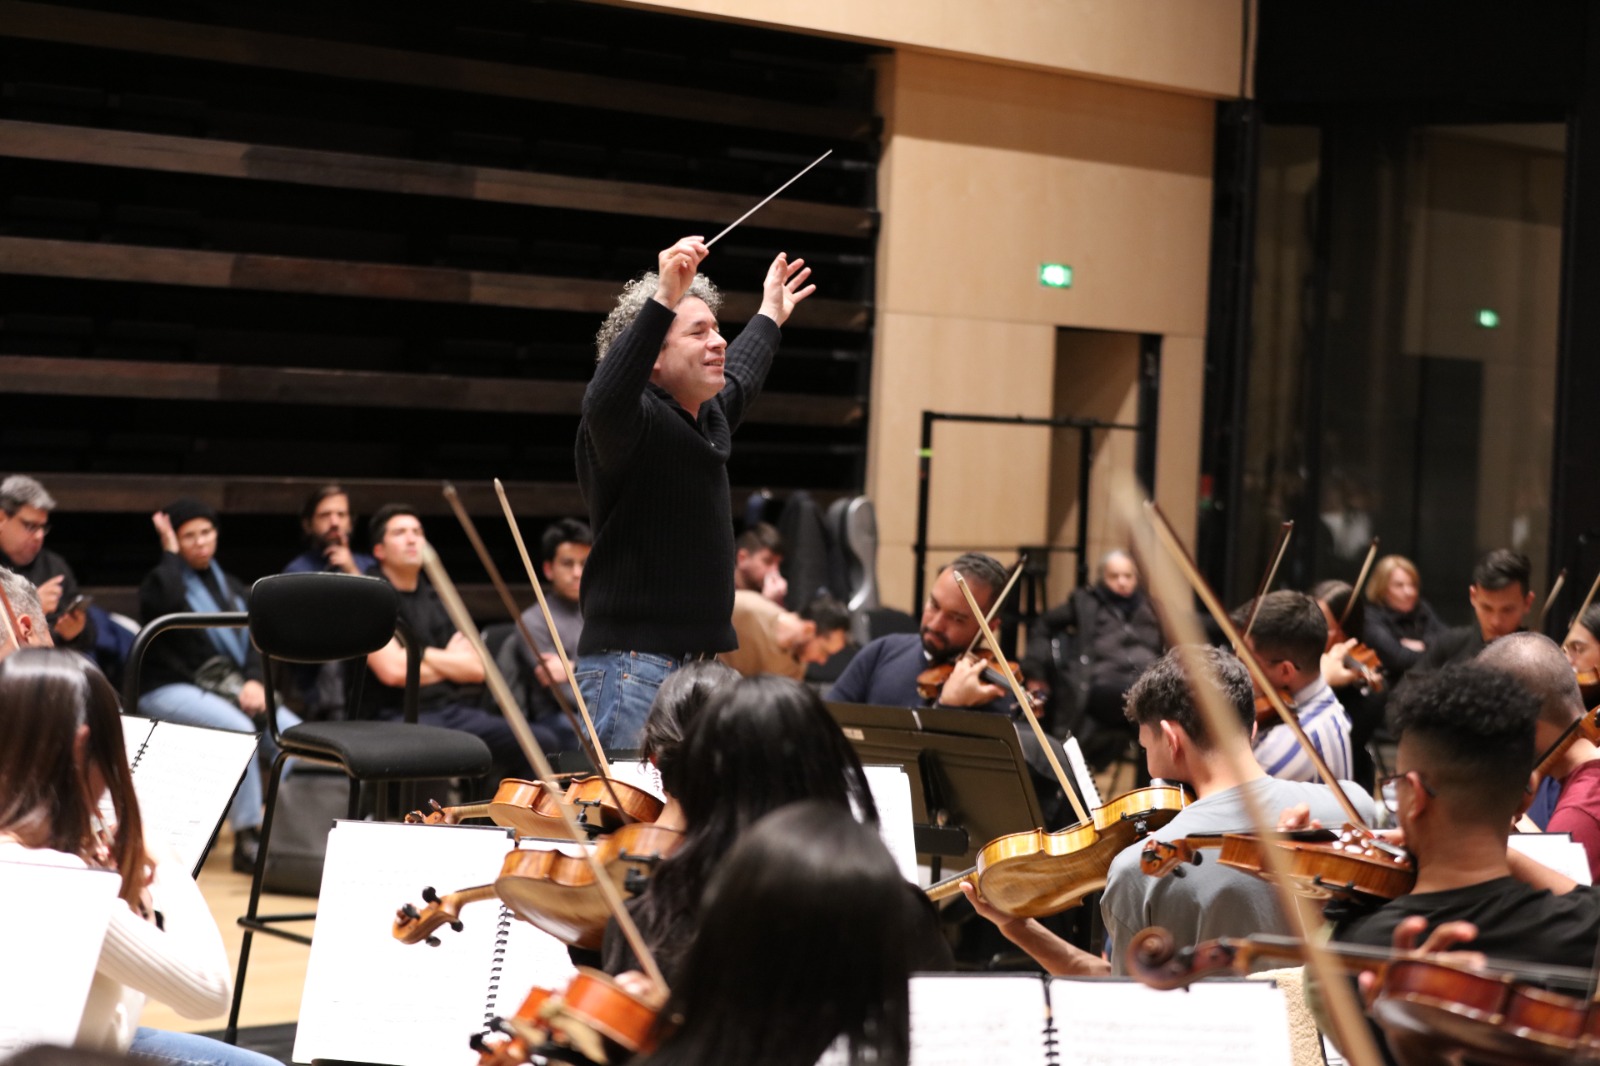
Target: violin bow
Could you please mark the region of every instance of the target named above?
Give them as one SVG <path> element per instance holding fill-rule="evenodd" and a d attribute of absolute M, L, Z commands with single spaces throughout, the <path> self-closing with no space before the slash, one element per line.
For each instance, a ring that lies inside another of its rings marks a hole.
<path fill-rule="evenodd" d="M 1247 637 L 1252 631 L 1263 599 L 1271 587 L 1284 557 L 1294 528 L 1294 520 L 1287 520 L 1282 523 L 1273 561 L 1265 574 L 1253 600 L 1243 635 Z"/>
<path fill-rule="evenodd" d="M 1006 584 L 984 617 L 986 623 L 992 623 L 1020 577 L 1028 557 L 1026 553 L 1021 553 Z M 981 629 L 976 632 L 963 652 L 961 658 L 971 655 L 983 634 Z M 977 612 L 974 606 L 975 617 Z"/>
<path fill-rule="evenodd" d="M 1294 735 L 1322 779 L 1334 793 L 1352 825 L 1370 831 L 1321 755 L 1306 736 L 1296 717 L 1286 707 L 1274 684 L 1268 679 L 1259 659 L 1234 626 L 1227 612 L 1200 574 L 1197 566 L 1156 504 L 1151 500 L 1145 504 L 1154 531 L 1233 646 L 1259 688 Z"/>
<path fill-rule="evenodd" d="M 1344 608 L 1339 616 L 1338 623 L 1339 628 L 1343 633 L 1345 624 L 1353 611 L 1354 606 L 1364 587 L 1375 559 L 1381 539 L 1375 535 L 1371 541 L 1362 567 Z"/>
<path fill-rule="evenodd" d="M 542 783 L 556 800 L 564 825 L 589 866 L 608 908 L 648 977 L 662 990 L 669 988 L 659 967 L 622 900 L 619 890 L 597 857 L 555 778 L 554 772 L 543 750 L 517 706 L 506 681 L 484 644 L 455 586 L 430 543 L 423 541 L 423 566 L 457 629 L 467 640 L 482 662 L 488 687 Z"/>
<path fill-rule="evenodd" d="M 466 511 L 453 484 L 446 482 L 442 493 L 450 505 L 485 569 L 505 608 L 511 616 L 517 630 L 536 663 L 540 660 L 540 654 L 507 586 L 480 537 L 471 518 Z M 602 753 L 590 745 L 589 738 L 556 686 L 551 686 L 551 692 L 573 727 L 580 743 L 600 774 L 613 803 L 622 811 L 622 804 L 611 784 L 609 769 Z M 545 613 L 546 623 L 559 650 L 559 638 L 555 633 L 554 624 L 546 608 Z"/>
<path fill-rule="evenodd" d="M 1597 573 L 1596 577 L 1589 590 L 1587 595 L 1570 625 L 1563 643 L 1571 639 L 1573 631 L 1578 625 L 1582 624 L 1582 619 L 1595 599 L 1597 591 L 1600 591 L 1600 573 Z"/>
<path fill-rule="evenodd" d="M 1229 705 L 1204 668 L 1197 651 L 1207 642 L 1192 613 L 1173 607 L 1187 600 L 1182 591 L 1185 579 L 1203 599 L 1217 602 L 1180 543 L 1149 500 L 1143 507 L 1151 521 L 1139 522 L 1139 492 L 1130 474 L 1118 478 L 1111 494 L 1113 505 L 1133 535 L 1130 539 L 1142 570 L 1150 579 L 1151 597 L 1171 646 L 1177 649 L 1203 721 L 1214 740 L 1231 759 L 1233 773 L 1242 781 L 1260 770 L 1250 753 L 1249 741 L 1236 710 Z M 1337 1042 L 1355 1066 L 1371 1066 L 1383 1062 L 1351 987 L 1323 946 L 1311 942 L 1309 923 L 1292 888 L 1288 859 L 1277 848 L 1263 847 L 1261 856 L 1288 924 L 1307 945 L 1307 964 L 1324 990 Z M 1240 794 L 1252 825 L 1265 841 L 1275 832 L 1259 798 L 1248 788 Z M 1228 618 L 1218 603 L 1214 612 L 1224 621 Z M 1170 539 L 1156 536 L 1164 526 Z M 1181 569 L 1181 578 L 1172 568 Z"/>
<path fill-rule="evenodd" d="M 500 479 L 495 478 L 493 484 L 548 629 L 553 644 L 572 688 L 582 720 L 593 740 L 593 752 L 590 757 L 595 760 L 596 769 L 609 780 L 610 770 L 583 696 L 577 684 L 571 663 L 557 629 L 536 574 L 514 513 Z"/>
<path fill-rule="evenodd" d="M 972 594 L 969 585 L 959 571 L 952 571 L 956 583 L 966 600 L 979 626 L 979 635 L 983 637 L 996 659 L 995 666 L 1003 675 L 1027 718 L 1049 763 L 1074 810 L 1080 824 L 1092 826 L 1092 821 L 1049 743 L 1048 738 L 1031 706 L 1031 701 L 1010 667 L 994 634 Z"/>
<path fill-rule="evenodd" d="M 1563 589 L 1568 573 L 1567 568 L 1561 568 L 1546 597 L 1539 613 L 1536 631 L 1543 632 L 1547 618 L 1555 600 Z"/>

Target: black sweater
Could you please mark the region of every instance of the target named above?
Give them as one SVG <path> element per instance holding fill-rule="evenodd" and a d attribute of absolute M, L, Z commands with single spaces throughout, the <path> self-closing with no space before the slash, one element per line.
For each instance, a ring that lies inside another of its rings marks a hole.
<path fill-rule="evenodd" d="M 756 314 L 726 352 L 726 386 L 692 418 L 667 392 L 648 380 L 675 312 L 649 299 L 631 326 L 612 344 L 585 392 L 576 446 L 577 477 L 588 507 L 594 542 L 580 590 L 584 627 L 578 651 L 627 650 L 672 654 L 727 651 L 737 646 L 732 623 L 734 552 L 731 499 L 727 469 L 732 433 L 759 392 L 781 340 L 777 324 L 766 315 Z"/>

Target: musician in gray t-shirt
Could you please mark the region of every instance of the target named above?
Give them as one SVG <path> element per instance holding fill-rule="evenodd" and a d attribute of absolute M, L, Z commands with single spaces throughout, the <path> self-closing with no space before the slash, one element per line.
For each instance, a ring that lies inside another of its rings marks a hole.
<path fill-rule="evenodd" d="M 1251 756 L 1247 744 L 1237 753 L 1213 740 L 1196 707 L 1176 649 L 1155 661 L 1129 690 L 1125 712 L 1138 729 L 1151 777 L 1187 784 L 1198 798 L 1162 829 L 1115 856 L 1100 907 L 1108 935 L 1109 959 L 1094 956 L 1064 941 L 1032 919 L 1013 919 L 978 901 L 970 885 L 963 888 L 979 913 L 995 921 L 1003 934 L 1054 974 L 1123 974 L 1127 968 L 1122 954 L 1134 934 L 1154 924 L 1169 929 L 1180 949 L 1213 937 L 1287 932 L 1289 928 L 1271 885 L 1247 873 L 1219 865 L 1216 851 L 1206 850 L 1199 866 L 1185 866 L 1182 876 L 1149 877 L 1140 870 L 1139 858 L 1149 839 L 1169 841 L 1192 835 L 1254 830 L 1245 803 L 1247 793 L 1255 795 L 1273 822 L 1283 809 L 1305 803 L 1313 818 L 1333 827 L 1347 819 L 1336 794 L 1325 785 L 1269 779 Z M 1215 648 L 1198 649 L 1226 701 L 1237 710 L 1247 738 L 1254 724 L 1254 692 L 1246 669 L 1233 655 Z M 1351 782 L 1342 785 L 1362 820 L 1370 824 L 1375 810 L 1369 794 Z M 1247 769 L 1242 778 L 1233 770 L 1241 753 Z"/>

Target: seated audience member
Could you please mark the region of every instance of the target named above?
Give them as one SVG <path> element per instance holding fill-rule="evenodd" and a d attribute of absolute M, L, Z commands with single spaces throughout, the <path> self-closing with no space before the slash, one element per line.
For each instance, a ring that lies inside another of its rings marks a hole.
<path fill-rule="evenodd" d="M 1485 648 L 1474 661 L 1516 679 L 1538 699 L 1541 708 L 1535 726 L 1535 751 L 1541 753 L 1550 749 L 1585 712 L 1576 678 L 1559 646 L 1542 634 L 1523 632 L 1506 635 Z M 1573 737 L 1546 774 L 1559 782 L 1559 798 L 1544 828 L 1551 833 L 1568 833 L 1585 848 L 1594 880 L 1600 880 L 1600 749 L 1580 734 Z"/>
<path fill-rule="evenodd" d="M 162 635 L 150 645 L 141 668 L 138 713 L 150 718 L 242 732 L 261 731 L 258 721 L 267 711 L 261 658 L 242 629 L 179 629 Z M 215 558 L 219 537 L 216 511 L 201 501 L 184 497 L 151 517 L 162 547 L 161 561 L 144 577 L 139 593 L 141 621 L 146 624 L 171 613 L 246 611 L 248 590 L 219 566 Z M 261 762 L 270 765 L 274 752 L 263 750 L 261 758 L 250 762 L 231 809 L 230 820 L 235 835 L 234 868 L 244 873 L 254 869 L 263 801 Z M 280 729 L 297 724 L 300 719 L 281 706 L 277 711 Z"/>
<path fill-rule="evenodd" d="M 784 605 L 787 593 L 787 583 L 780 571 L 784 550 L 782 538 L 777 529 L 768 523 L 761 522 L 744 532 L 735 542 L 735 589 L 756 592 L 775 604 Z"/>
<path fill-rule="evenodd" d="M 877 810 L 856 752 L 813 691 L 788 679 L 767 676 L 741 679 L 717 691 L 686 728 L 676 759 L 663 763 L 663 785 L 681 805 L 685 840 L 676 852 L 657 866 L 644 892 L 628 906 L 670 986 L 676 987 L 680 965 L 702 922 L 703 899 L 712 875 L 734 844 L 760 817 L 786 804 L 812 799 L 859 816 L 876 831 Z M 915 968 L 946 969 L 952 965 L 948 947 L 938 933 L 937 918 L 925 895 L 902 879 L 901 897 L 907 925 L 919 930 L 910 945 Z M 606 971 L 616 973 L 638 968 L 636 959 L 613 925 L 608 927 L 603 949 Z"/>
<path fill-rule="evenodd" d="M 1367 914 L 1340 921 L 1334 939 L 1348 943 L 1388 947 L 1399 922 L 1413 915 L 1425 918 L 1428 931 L 1445 922 L 1461 920 L 1476 926 L 1476 938 L 1461 945 L 1495 959 L 1592 967 L 1600 931 L 1600 893 L 1507 849 L 1510 825 L 1528 799 L 1540 702 L 1525 686 L 1487 663 L 1473 661 L 1414 678 L 1391 699 L 1390 717 L 1400 737 L 1395 772 L 1382 783 L 1385 803 L 1394 812 L 1416 866 L 1414 890 Z M 1502 663 L 1521 657 L 1514 650 Z"/>
<path fill-rule="evenodd" d="M 521 688 L 528 696 L 527 716 L 543 730 L 539 740 L 550 750 L 575 750 L 580 746 L 551 689 L 558 689 L 568 708 L 576 708 L 578 703 L 540 606 L 535 602 L 520 616 L 538 651 L 538 662 L 519 634 L 512 637 L 516 660 L 524 677 L 531 675 L 534 680 Z M 546 601 L 562 646 L 571 662 L 576 655 L 583 624 L 580 597 L 582 574 L 594 540 L 588 525 L 575 519 L 563 519 L 547 527 L 541 538 L 542 571 L 548 583 Z"/>
<path fill-rule="evenodd" d="M 90 619 L 72 567 L 58 554 L 44 546 L 51 526 L 50 516 L 57 502 L 36 479 L 23 475 L 13 475 L 0 482 L 0 567 L 18 574 L 34 585 L 50 628 L 53 643 L 88 653 L 95 646 L 95 625 Z"/>
<path fill-rule="evenodd" d="M 1091 586 L 1077 588 L 1064 603 L 1045 613 L 1030 629 L 1026 656 L 1021 664 L 1030 690 L 1049 698 L 1058 680 L 1064 689 L 1054 692 L 1056 720 L 1079 738 L 1088 762 L 1101 769 L 1122 754 L 1135 738 L 1123 711 L 1123 696 L 1135 680 L 1164 650 L 1164 638 L 1153 607 L 1140 586 L 1138 570 L 1130 554 L 1117 549 L 1102 558 L 1099 580 Z"/>
<path fill-rule="evenodd" d="M 341 572 L 354 575 L 366 574 L 375 562 L 372 556 L 351 550 L 350 541 L 354 522 L 347 493 L 340 485 L 330 484 L 315 491 L 306 500 L 301 513 L 301 522 L 305 540 L 305 550 L 284 566 L 283 573 L 322 572 Z"/>
<path fill-rule="evenodd" d="M 916 930 L 906 925 L 906 882 L 872 826 L 858 823 L 844 806 L 819 800 L 792 804 L 760 818 L 740 837 L 710 882 L 703 907 L 703 924 L 679 969 L 665 1014 L 684 1019 L 643 1062 L 649 1066 L 700 1066 L 707 1063 L 759 1063 L 765 1066 L 812 1066 L 839 1040 L 848 1061 L 903 1066 L 909 1061 L 909 956 Z"/>
<path fill-rule="evenodd" d="M 1534 596 L 1530 583 L 1531 564 L 1525 554 L 1507 549 L 1496 549 L 1483 556 L 1474 567 L 1468 592 L 1475 619 L 1466 626 L 1452 628 L 1423 654 L 1416 665 L 1419 671 L 1436 670 L 1446 665 L 1470 660 L 1493 640 L 1519 630 L 1523 619 L 1532 606 Z"/>
<path fill-rule="evenodd" d="M 1272 684 L 1291 693 L 1298 723 L 1337 779 L 1351 777 L 1350 720 L 1322 673 L 1322 655 L 1327 644 L 1328 622 L 1314 597 L 1283 589 L 1263 596 L 1251 634 L 1244 639 L 1256 654 Z M 1315 765 L 1291 729 L 1278 725 L 1258 731 L 1254 744 L 1255 757 L 1269 775 L 1289 780 L 1319 781 Z M 1235 614 L 1234 623 L 1243 631 L 1249 609 L 1248 605 Z"/>
<path fill-rule="evenodd" d="M 1367 610 L 1360 636 L 1378 655 L 1391 684 L 1395 683 L 1434 645 L 1450 631 L 1421 596 L 1419 571 L 1412 561 L 1401 555 L 1388 555 L 1378 559 L 1366 587 Z"/>
<path fill-rule="evenodd" d="M 1291 932 L 1272 885 L 1250 874 L 1221 865 L 1210 852 L 1199 865 L 1184 868 L 1181 876 L 1150 877 L 1139 869 L 1144 840 L 1122 851 L 1113 859 L 1100 906 L 1109 941 L 1110 961 L 1089 954 L 1059 938 L 1034 919 L 1014 919 L 981 902 L 971 885 L 962 887 L 978 912 L 996 923 L 1004 935 L 1053 974 L 1125 973 L 1123 951 L 1136 933 L 1152 925 L 1170 929 L 1180 949 L 1215 937 Z M 1269 777 L 1247 756 L 1242 778 L 1234 769 L 1245 750 L 1230 751 L 1207 727 L 1195 700 L 1179 649 L 1172 649 L 1148 668 L 1127 693 L 1126 714 L 1137 726 L 1151 777 L 1188 785 L 1198 798 L 1146 840 L 1171 841 L 1190 836 L 1254 830 L 1246 804 L 1247 793 L 1270 814 L 1303 802 L 1326 824 L 1343 824 L 1346 813 L 1328 786 Z M 1248 736 L 1254 724 L 1254 690 L 1244 665 L 1230 653 L 1206 646 L 1197 650 L 1211 678 Z M 1352 782 L 1342 786 L 1363 819 L 1370 824 L 1373 809 L 1370 797 Z"/>
<path fill-rule="evenodd" d="M 16 618 L 17 630 L 13 632 L 8 618 L 0 615 L 0 658 L 25 647 L 52 647 L 53 643 L 41 604 L 32 584 L 16 573 L 0 568 L 0 588 L 4 593 Z"/>
<path fill-rule="evenodd" d="M 745 677 L 773 674 L 803 681 L 807 665 L 821 665 L 843 648 L 848 639 L 849 613 L 832 595 L 820 594 L 798 612 L 792 612 L 753 591 L 740 590 L 735 592 L 732 620 L 739 646 L 733 651 L 720 653 L 718 658 Z"/>
<path fill-rule="evenodd" d="M 230 1002 L 230 963 L 208 907 L 192 877 L 172 853 L 148 850 L 124 744 L 117 696 L 100 672 L 81 656 L 60 649 L 28 648 L 0 662 L 0 857 L 0 861 L 115 872 L 121 882 L 73 1047 L 132 1054 L 135 1059 L 210 1066 L 277 1066 L 274 1059 L 195 1034 L 164 1031 L 138 1025 L 147 997 L 166 1003 L 186 1018 L 207 1018 L 226 1012 Z M 102 825 L 101 797 L 108 794 L 115 823 Z"/>
<path fill-rule="evenodd" d="M 1321 664 L 1321 672 L 1350 721 L 1351 778 L 1367 787 L 1373 783 L 1376 768 L 1368 744 L 1382 723 L 1387 691 L 1387 678 L 1380 663 L 1377 671 L 1371 671 L 1349 655 L 1357 640 L 1349 634 L 1363 632 L 1364 601 L 1357 597 L 1352 605 L 1353 588 L 1347 583 L 1336 579 L 1317 583 L 1312 592 L 1328 624 L 1328 636 Z M 1349 605 L 1349 613 L 1343 626 L 1339 620 Z"/>
<path fill-rule="evenodd" d="M 418 699 L 418 722 L 471 733 L 482 738 L 495 758 L 497 776 L 530 777 L 531 770 L 506 719 L 481 707 L 464 689 L 484 683 L 484 665 L 465 636 L 457 631 L 437 593 L 422 570 L 422 548 L 425 540 L 420 519 L 406 504 L 390 504 L 380 508 L 370 521 L 370 537 L 376 562 L 370 573 L 390 583 L 399 594 L 401 617 L 423 648 Z M 403 717 L 406 676 L 406 651 L 397 637 L 367 657 L 369 676 L 363 688 L 364 709 L 380 719 L 393 720 Z"/>

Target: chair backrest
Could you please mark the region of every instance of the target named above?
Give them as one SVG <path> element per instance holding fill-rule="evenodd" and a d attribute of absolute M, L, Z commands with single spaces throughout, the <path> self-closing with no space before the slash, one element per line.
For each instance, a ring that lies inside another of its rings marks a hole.
<path fill-rule="evenodd" d="M 257 581 L 250 590 L 248 606 L 250 637 L 257 648 L 268 658 L 293 663 L 319 663 L 358 658 L 383 648 L 395 635 L 400 603 L 394 587 L 379 578 L 335 573 L 293 573 L 268 576 Z"/>

